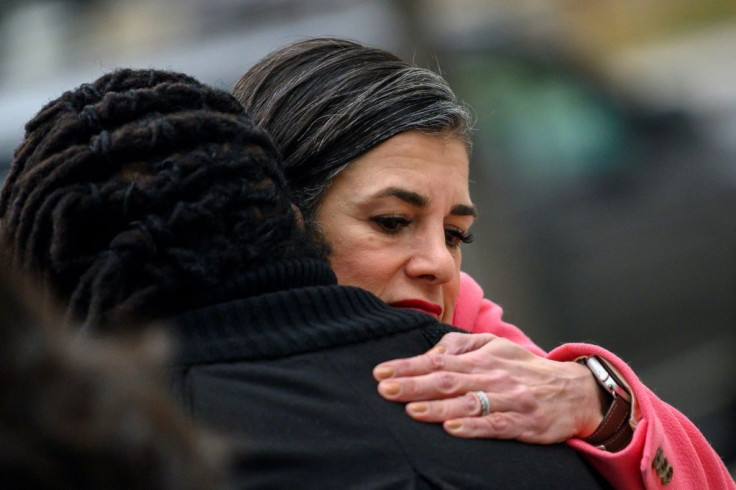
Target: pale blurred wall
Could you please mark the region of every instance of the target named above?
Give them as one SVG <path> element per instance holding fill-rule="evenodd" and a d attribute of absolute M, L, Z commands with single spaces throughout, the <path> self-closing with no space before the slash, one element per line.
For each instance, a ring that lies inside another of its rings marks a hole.
<path fill-rule="evenodd" d="M 731 465 L 736 459 L 736 385 L 732 377 L 736 347 L 736 245 L 734 220 L 736 179 L 736 3 L 730 1 L 640 0 L 518 0 L 514 2 L 478 0 L 130 0 L 4 1 L 0 8 L 0 179 L 22 134 L 22 126 L 48 99 L 119 66 L 152 67 L 183 71 L 227 90 L 256 59 L 278 46 L 308 36 L 327 35 L 345 36 L 382 47 L 444 73 L 459 94 L 475 107 L 478 119 L 471 192 L 481 211 L 474 244 L 465 249 L 465 267 L 506 310 L 506 316 L 547 350 L 565 341 L 594 341 L 624 357 L 659 395 L 691 416 Z"/>

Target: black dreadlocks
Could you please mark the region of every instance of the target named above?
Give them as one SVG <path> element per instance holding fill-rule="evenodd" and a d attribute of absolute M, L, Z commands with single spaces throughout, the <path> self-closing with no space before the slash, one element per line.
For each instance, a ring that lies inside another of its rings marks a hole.
<path fill-rule="evenodd" d="M 70 318 L 91 326 L 144 321 L 191 307 L 198 291 L 206 290 L 272 258 L 323 257 L 323 250 L 305 239 L 296 226 L 277 155 L 269 137 L 245 115 L 239 103 L 226 92 L 208 87 L 188 76 L 172 72 L 127 69 L 115 71 L 65 94 L 45 106 L 26 126 L 26 132 L 0 194 L 0 242 L 16 267 L 36 273 L 68 308 Z"/>

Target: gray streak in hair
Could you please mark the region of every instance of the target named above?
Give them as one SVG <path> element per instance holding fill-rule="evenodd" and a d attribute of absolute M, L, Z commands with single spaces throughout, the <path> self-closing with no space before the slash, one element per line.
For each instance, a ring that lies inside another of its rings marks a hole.
<path fill-rule="evenodd" d="M 469 109 L 458 100 L 442 76 L 429 70 L 411 65 L 388 52 L 349 41 L 329 38 L 320 38 L 294 43 L 269 54 L 250 69 L 235 86 L 233 92 L 252 118 L 270 133 L 282 155 L 286 173 L 298 205 L 302 210 L 307 224 L 312 226 L 320 201 L 333 179 L 356 158 L 399 133 L 412 130 L 460 138 L 471 149 L 470 135 L 472 123 Z"/>

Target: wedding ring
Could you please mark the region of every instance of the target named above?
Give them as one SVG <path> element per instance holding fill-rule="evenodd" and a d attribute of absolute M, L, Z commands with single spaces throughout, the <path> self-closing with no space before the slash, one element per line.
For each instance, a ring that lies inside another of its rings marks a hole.
<path fill-rule="evenodd" d="M 481 391 L 475 391 L 471 393 L 478 399 L 480 405 L 481 411 L 480 416 L 482 417 L 488 415 L 490 412 L 490 402 L 485 392 Z"/>

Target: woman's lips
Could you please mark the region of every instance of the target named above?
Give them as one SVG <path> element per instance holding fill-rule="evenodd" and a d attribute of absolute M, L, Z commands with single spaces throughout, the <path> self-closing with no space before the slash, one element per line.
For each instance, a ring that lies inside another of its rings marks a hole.
<path fill-rule="evenodd" d="M 400 308 L 415 309 L 429 314 L 438 319 L 441 317 L 442 311 L 442 306 L 422 300 L 416 299 L 408 299 L 391 303 L 390 306 Z"/>

